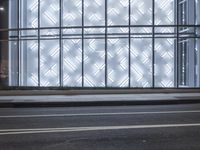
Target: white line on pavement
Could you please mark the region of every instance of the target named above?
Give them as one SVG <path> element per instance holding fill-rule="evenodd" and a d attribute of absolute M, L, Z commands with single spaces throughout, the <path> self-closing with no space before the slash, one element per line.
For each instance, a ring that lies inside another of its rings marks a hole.
<path fill-rule="evenodd" d="M 43 133 L 53 133 L 70 132 L 76 132 L 89 131 L 93 131 L 110 130 L 115 130 L 132 129 L 142 129 L 159 128 L 165 128 L 182 127 L 199 127 L 200 125 L 200 123 L 193 123 L 191 124 L 169 124 L 151 125 L 138 125 L 120 126 L 106 126 L 88 127 L 75 127 L 57 128 L 47 128 L 29 129 L 8 129 L 2 130 L 0 131 L 0 135 L 9 135 L 26 134 Z"/>
<path fill-rule="evenodd" d="M 166 111 L 150 112 L 124 112 L 108 113 L 90 113 L 74 114 L 50 114 L 44 115 L 46 114 L 42 115 L 14 115 L 4 116 L 0 116 L 0 118 L 30 118 L 47 117 L 65 117 L 82 116 L 98 116 L 115 115 L 142 115 L 146 114 L 144 115 L 153 114 L 172 114 L 189 113 L 200 113 L 200 110 L 189 110 L 187 111 Z"/>

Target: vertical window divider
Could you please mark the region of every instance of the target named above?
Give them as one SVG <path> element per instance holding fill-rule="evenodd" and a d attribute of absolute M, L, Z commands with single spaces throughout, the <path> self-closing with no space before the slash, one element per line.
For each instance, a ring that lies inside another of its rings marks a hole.
<path fill-rule="evenodd" d="M 40 77 L 40 0 L 38 0 L 38 84 L 39 88 L 41 84 Z"/>
<path fill-rule="evenodd" d="M 18 34 L 17 39 L 17 45 L 18 43 L 17 47 L 18 51 L 17 49 L 18 55 L 17 53 L 18 58 L 17 65 L 18 65 L 17 74 L 18 81 L 17 82 L 17 86 L 20 86 L 20 78 L 21 80 L 20 73 L 20 68 L 21 70 L 20 63 L 21 65 L 20 56 L 20 0 L 18 0 L 17 3 L 18 7 L 17 5 L 17 29 L 18 27 L 17 32 L 17 36 Z"/>
<path fill-rule="evenodd" d="M 82 87 L 84 87 L 84 0 L 82 0 Z"/>
<path fill-rule="evenodd" d="M 131 86 L 131 27 L 130 29 L 131 23 L 131 0 L 129 0 L 129 13 L 128 11 L 129 15 L 128 13 L 129 17 L 129 44 L 128 42 L 129 46 L 129 89 Z"/>
<path fill-rule="evenodd" d="M 59 72 L 60 78 L 59 76 L 60 80 L 60 87 L 63 87 L 63 48 L 62 33 L 62 28 L 63 24 L 62 20 L 63 16 L 63 7 L 62 3 L 63 5 L 63 0 L 60 0 L 60 4 L 59 8 L 60 6 L 59 14 L 60 12 L 59 19 L 59 33 L 60 31 L 59 38 L 60 52 L 59 64 L 60 68 L 59 66 Z"/>
<path fill-rule="evenodd" d="M 155 88 L 155 0 L 152 0 L 152 87 Z"/>
<path fill-rule="evenodd" d="M 108 52 L 107 51 L 107 27 L 108 29 L 107 25 L 108 27 L 107 22 L 107 6 L 108 8 L 107 3 L 108 5 L 107 0 L 105 0 L 105 87 L 108 87 L 108 64 L 107 66 L 108 61 L 107 58 L 108 60 L 107 56 Z"/>
<path fill-rule="evenodd" d="M 179 0 L 177 0 L 177 2 L 176 6 L 177 4 L 176 8 L 177 6 L 176 11 L 176 38 L 177 36 L 176 43 L 177 47 L 176 54 L 176 85 L 177 83 L 176 88 L 179 88 L 179 65 L 178 67 L 179 61 L 179 16 L 178 18 L 179 12 Z"/>
<path fill-rule="evenodd" d="M 197 39 L 199 38 L 196 38 L 197 36 L 197 26 L 196 28 L 197 22 L 197 1 L 195 0 L 194 5 L 194 27 L 195 25 L 194 29 L 195 39 L 194 37 L 194 43 L 195 53 L 194 51 L 195 54 L 194 55 L 195 59 L 194 57 L 195 63 L 194 68 L 195 66 L 194 71 L 194 86 L 197 87 L 197 73 L 198 75 L 197 70 L 197 66 L 196 68 L 197 64 L 197 49 L 196 44 L 197 46 Z"/>

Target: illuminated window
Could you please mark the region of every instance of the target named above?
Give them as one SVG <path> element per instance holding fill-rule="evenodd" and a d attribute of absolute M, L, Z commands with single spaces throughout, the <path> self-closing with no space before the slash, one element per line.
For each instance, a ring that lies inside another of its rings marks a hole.
<path fill-rule="evenodd" d="M 193 87 L 199 87 L 200 50 L 199 43 L 199 0 L 9 0 L 9 84 L 11 86 L 37 86 L 46 87 L 51 86 L 60 87 L 127 87 L 131 88 L 144 87 L 180 87 L 184 86 Z"/>

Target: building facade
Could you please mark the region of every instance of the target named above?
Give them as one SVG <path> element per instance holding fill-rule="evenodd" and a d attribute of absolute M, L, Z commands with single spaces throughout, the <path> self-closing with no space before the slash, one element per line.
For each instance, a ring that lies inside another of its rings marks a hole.
<path fill-rule="evenodd" d="M 200 0 L 2 0 L 0 3 L 0 20 L 1 76 L 2 84 L 7 86 L 22 87 L 63 87 L 84 88 L 88 87 L 105 88 L 165 88 L 200 87 Z"/>

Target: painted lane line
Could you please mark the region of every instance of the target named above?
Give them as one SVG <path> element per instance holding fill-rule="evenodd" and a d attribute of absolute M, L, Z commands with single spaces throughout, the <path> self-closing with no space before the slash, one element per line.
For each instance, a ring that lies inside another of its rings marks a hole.
<path fill-rule="evenodd" d="M 0 116 L 0 118 L 30 118 L 47 117 L 65 117 L 82 116 L 96 116 L 113 115 L 141 115 L 146 114 L 144 115 L 149 114 L 172 114 L 189 113 L 200 113 L 200 110 L 189 110 L 187 111 L 167 111 L 151 112 L 125 112 L 109 113 L 92 113 L 76 114 L 56 114 L 40 115 L 16 115 L 4 116 Z"/>
<path fill-rule="evenodd" d="M 139 125 L 121 126 L 106 126 L 88 127 L 76 127 L 58 128 L 52 128 L 34 129 L 22 129 L 24 130 L 19 129 L 15 129 L 15 131 L 11 130 L 13 129 L 9 130 L 12 132 L 2 132 L 2 130 L 1 129 L 0 135 L 11 135 L 24 134 L 28 134 L 45 133 L 56 133 L 77 132 L 90 131 L 94 131 L 111 130 L 118 130 L 135 129 L 143 129 L 160 128 L 166 128 L 183 127 L 200 127 L 200 123 L 193 123 L 191 124 L 169 124 L 151 125 Z M 4 131 L 8 131 L 8 128 L 7 130 Z"/>

